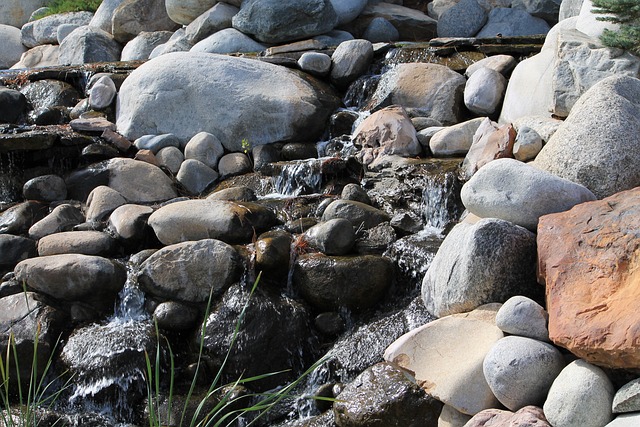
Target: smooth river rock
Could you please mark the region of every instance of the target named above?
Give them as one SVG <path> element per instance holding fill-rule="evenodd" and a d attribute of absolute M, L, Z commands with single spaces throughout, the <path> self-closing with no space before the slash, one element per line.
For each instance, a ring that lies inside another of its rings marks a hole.
<path fill-rule="evenodd" d="M 301 139 L 308 140 L 318 136 L 324 128 L 324 123 L 339 102 L 329 89 L 310 79 L 304 80 L 292 71 L 285 68 L 249 59 L 202 53 L 188 53 L 183 52 L 164 55 L 149 61 L 134 71 L 124 82 L 119 92 L 117 110 L 117 128 L 122 135 L 132 140 L 146 134 L 173 133 L 185 142 L 199 132 L 206 131 L 216 136 L 228 151 L 242 151 L 242 139 L 248 140 L 253 146 L 277 142 Z M 273 87 L 278 87 L 279 91 L 272 91 Z"/>

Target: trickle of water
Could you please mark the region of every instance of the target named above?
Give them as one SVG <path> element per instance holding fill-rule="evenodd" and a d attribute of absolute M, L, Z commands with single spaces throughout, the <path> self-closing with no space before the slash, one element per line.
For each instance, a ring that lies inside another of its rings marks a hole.
<path fill-rule="evenodd" d="M 449 172 L 444 174 L 430 175 L 426 176 L 422 193 L 421 209 L 421 216 L 425 224 L 427 230 L 431 229 L 436 234 L 440 234 L 444 231 L 448 224 L 456 220 L 459 214 L 459 207 L 456 202 L 458 195 L 458 181 L 455 173 Z"/>
<path fill-rule="evenodd" d="M 137 272 L 132 265 L 127 265 L 127 279 L 124 286 L 119 294 L 119 302 L 116 307 L 113 314 L 107 321 L 114 322 L 141 321 L 150 318 L 144 308 L 145 300 L 145 296 L 143 291 L 138 287 L 137 280 Z"/>
<path fill-rule="evenodd" d="M 17 164 L 15 153 L 8 153 L 0 156 L 0 205 L 17 201 L 20 195 L 20 189 L 17 177 L 22 173 L 21 169 Z"/>
<path fill-rule="evenodd" d="M 298 196 L 306 194 L 314 194 L 320 192 L 322 183 L 321 164 L 321 160 L 317 159 L 311 159 L 309 160 L 293 161 L 283 166 L 280 175 L 276 178 L 275 185 L 276 192 L 282 195 L 291 196 Z"/>
<path fill-rule="evenodd" d="M 346 107 L 361 110 L 365 107 L 368 101 L 376 90 L 381 77 L 381 75 L 366 75 L 358 78 L 355 82 L 351 84 L 343 100 Z"/>

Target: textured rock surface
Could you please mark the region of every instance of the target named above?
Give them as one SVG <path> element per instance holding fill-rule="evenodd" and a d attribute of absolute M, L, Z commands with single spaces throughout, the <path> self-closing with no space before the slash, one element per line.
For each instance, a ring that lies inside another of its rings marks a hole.
<path fill-rule="evenodd" d="M 345 88 L 358 77 L 364 73 L 370 65 L 374 54 L 372 43 L 367 40 L 358 39 L 354 40 L 348 40 L 339 44 L 332 56 L 332 61 L 331 78 L 333 83 L 343 88 Z"/>
<path fill-rule="evenodd" d="M 434 156 L 440 157 L 466 155 L 472 145 L 474 136 L 479 126 L 484 120 L 484 118 L 477 118 L 454 125 L 440 130 L 433 135 L 429 141 L 429 147 Z"/>
<path fill-rule="evenodd" d="M 582 360 L 578 359 L 565 367 L 553 383 L 550 390 L 543 408 L 546 417 L 551 425 L 566 427 L 596 427 L 603 426 L 613 420 L 611 407 L 614 394 L 614 388 L 608 377 L 601 369 Z"/>
<path fill-rule="evenodd" d="M 501 427 L 505 426 L 536 427 L 551 427 L 545 417 L 541 408 L 533 406 L 527 406 L 514 413 L 498 409 L 487 409 L 475 415 L 464 427 Z"/>
<path fill-rule="evenodd" d="M 93 15 L 91 12 L 70 12 L 68 13 L 54 14 L 28 23 L 23 26 L 21 30 L 22 36 L 22 42 L 26 47 L 31 48 L 40 45 L 57 43 L 57 27 L 64 24 L 72 24 L 80 26 L 88 25 Z"/>
<path fill-rule="evenodd" d="M 528 230 L 506 221 L 498 219 L 483 219 L 474 224 L 463 222 L 456 225 L 447 236 L 439 249 L 422 282 L 422 297 L 428 311 L 438 317 L 471 310 L 483 304 L 494 302 L 503 302 L 515 295 L 532 295 L 538 293 L 539 289 L 535 282 L 535 235 Z"/>
<path fill-rule="evenodd" d="M 59 63 L 62 65 L 74 65 L 97 62 L 111 62 L 118 61 L 121 56 L 122 47 L 110 34 L 102 30 L 88 26 L 81 26 L 70 33 L 62 42 L 59 49 Z"/>
<path fill-rule="evenodd" d="M 444 125 L 451 125 L 459 122 L 462 114 L 461 108 L 463 104 L 463 92 L 466 81 L 464 77 L 447 67 L 437 64 L 414 63 L 410 64 L 400 64 L 384 74 L 373 96 L 370 107 L 375 108 L 392 104 L 402 105 L 406 110 L 410 108 L 421 112 L 421 116 L 434 118 Z"/>
<path fill-rule="evenodd" d="M 494 160 L 513 157 L 513 149 L 516 133 L 512 125 L 509 124 L 500 126 L 496 123 L 486 118 L 480 125 L 474 135 L 472 144 L 465 158 L 461 167 L 461 176 L 465 179 L 469 179 L 481 168 Z"/>
<path fill-rule="evenodd" d="M 483 67 L 474 72 L 468 79 L 464 91 L 464 102 L 469 110 L 479 115 L 493 115 L 502 102 L 507 84 L 506 78 L 498 71 L 485 67 Z"/>
<path fill-rule="evenodd" d="M 636 412 L 640 412 L 640 379 L 636 379 L 622 386 L 616 393 L 613 400 L 612 408 L 614 413 Z"/>
<path fill-rule="evenodd" d="M 373 228 L 381 223 L 390 220 L 389 216 L 383 211 L 361 202 L 348 200 L 337 200 L 328 205 L 323 214 L 322 220 L 326 221 L 337 218 L 343 218 L 349 220 L 356 229 L 360 228 L 367 229 Z"/>
<path fill-rule="evenodd" d="M 461 198 L 465 206 L 469 211 L 482 218 L 500 218 L 532 230 L 536 230 L 539 218 L 544 215 L 552 213 L 565 211 L 580 203 L 595 200 L 595 196 L 584 186 L 556 176 L 514 159 L 498 159 L 487 164 L 477 172 L 463 187 L 461 194 Z"/>
<path fill-rule="evenodd" d="M 161 56 L 144 64 L 130 75 L 120 89 L 118 100 L 117 121 L 119 132 L 131 140 L 146 134 L 173 133 L 184 141 L 202 130 L 214 134 L 229 151 L 242 151 L 241 139 L 245 138 L 255 145 L 298 139 L 303 131 L 305 140 L 321 133 L 326 119 L 337 105 L 338 99 L 320 87 L 301 79 L 298 75 L 284 68 L 252 60 L 201 53 L 174 53 Z M 187 109 L 181 108 L 185 104 L 194 107 Z M 272 91 L 273 86 L 280 88 L 277 92 Z"/>
<path fill-rule="evenodd" d="M 637 254 L 640 247 L 639 233 L 640 227 L 640 216 L 637 211 L 640 200 L 640 189 L 636 188 L 602 200 L 579 205 L 568 211 L 542 217 L 538 229 L 539 279 L 546 283 L 550 338 L 553 342 L 568 349 L 578 356 L 598 365 L 620 368 L 637 369 L 640 365 L 640 350 L 636 344 L 639 334 L 636 326 L 640 318 L 634 302 L 638 296 Z"/>
<path fill-rule="evenodd" d="M 111 33 L 118 42 L 124 43 L 132 39 L 142 32 L 165 31 L 173 31 L 179 26 L 171 20 L 167 14 L 164 0 L 124 0 L 115 10 L 112 17 L 112 29 Z"/>
<path fill-rule="evenodd" d="M 503 36 L 521 36 L 543 34 L 547 34 L 550 28 L 548 24 L 542 19 L 531 16 L 530 14 L 523 10 L 499 7 L 491 10 L 488 16 L 487 21 L 483 28 L 475 35 L 478 37 L 496 37 L 499 33 Z"/>
<path fill-rule="evenodd" d="M 439 17 L 437 27 L 438 37 L 472 37 L 485 25 L 487 18 L 487 11 L 475 0 L 461 0 L 454 6 L 448 9 Z"/>
<path fill-rule="evenodd" d="M 3 48 L 1 53 L 0 51 L 0 69 L 7 69 L 19 62 L 22 55 L 27 49 L 23 45 L 21 41 L 21 32 L 19 29 L 9 25 L 0 24 L 0 36 L 3 41 Z"/>
<path fill-rule="evenodd" d="M 432 396 L 463 413 L 473 415 L 485 409 L 492 408 L 499 404 L 489 387 L 482 371 L 483 360 L 493 345 L 504 336 L 494 323 L 495 315 L 500 305 L 493 304 L 488 306 L 481 307 L 469 313 L 448 316 L 432 322 L 411 331 L 401 337 L 387 348 L 384 354 L 385 360 L 394 363 L 414 373 L 415 380 Z"/>
<path fill-rule="evenodd" d="M 625 76 L 613 76 L 601 81 L 590 88 L 575 104 L 569 116 L 537 156 L 534 162 L 535 166 L 559 176 L 581 184 L 588 188 L 600 199 L 621 191 L 640 185 L 640 153 L 638 149 L 640 130 L 640 80 Z"/>
<path fill-rule="evenodd" d="M 541 341 L 549 341 L 549 335 L 547 327 L 548 315 L 543 307 L 531 299 L 521 296 L 514 296 L 505 302 L 497 314 L 496 319 L 496 324 L 504 333 L 532 338 Z"/>
<path fill-rule="evenodd" d="M 552 345 L 529 338 L 514 336 L 507 336 L 496 343 L 487 354 L 483 363 L 483 371 L 490 388 L 499 401 L 509 409 L 515 411 L 529 405 L 542 405 L 553 382 L 565 365 L 564 358 L 560 352 Z"/>
<path fill-rule="evenodd" d="M 337 426 L 397 427 L 417 427 L 427 425 L 435 425 L 442 407 L 441 403 L 429 396 L 417 385 L 408 378 L 404 372 L 397 367 L 389 363 L 384 362 L 375 365 L 365 371 L 352 382 L 348 384 L 338 396 L 333 408 Z"/>

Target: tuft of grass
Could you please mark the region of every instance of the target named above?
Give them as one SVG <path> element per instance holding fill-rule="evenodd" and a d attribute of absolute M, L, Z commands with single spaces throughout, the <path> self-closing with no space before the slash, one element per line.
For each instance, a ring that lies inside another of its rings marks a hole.
<path fill-rule="evenodd" d="M 239 378 L 231 384 L 220 384 L 221 376 L 233 347 L 236 341 L 251 298 L 256 290 L 261 277 L 259 273 L 235 325 L 232 339 L 225 358 L 204 396 L 194 397 L 198 374 L 202 364 L 205 327 L 202 331 L 198 359 L 194 375 L 182 409 L 178 425 L 182 427 L 217 427 L 237 425 L 240 420 L 245 420 L 242 424 L 248 427 L 255 423 L 283 399 L 300 397 L 293 393 L 294 389 L 301 384 L 304 379 L 323 363 L 325 359 L 319 360 L 294 381 L 275 391 L 262 393 L 252 393 L 236 396 L 237 387 L 285 372 L 274 372 L 247 378 Z M 160 345 L 158 345 L 153 363 L 149 355 L 145 354 L 146 364 L 149 423 L 149 427 L 160 427 L 171 425 L 170 420 L 164 419 L 160 406 L 162 395 L 160 376 Z M 174 355 L 167 340 L 170 360 L 168 400 L 168 408 L 165 417 L 171 417 L 173 400 L 175 372 Z M 187 410 L 190 403 L 196 403 L 196 409 L 191 418 L 187 419 Z M 206 323 L 211 305 L 212 295 L 210 294 L 204 318 Z M 320 397 L 311 397 L 315 399 L 334 400 Z M 160 341 L 160 336 L 156 323 L 156 332 Z"/>
<path fill-rule="evenodd" d="M 104 0 L 53 0 L 42 13 L 37 16 L 36 19 L 40 19 L 50 15 L 68 12 L 75 12 L 84 11 L 95 12 L 102 2 Z"/>

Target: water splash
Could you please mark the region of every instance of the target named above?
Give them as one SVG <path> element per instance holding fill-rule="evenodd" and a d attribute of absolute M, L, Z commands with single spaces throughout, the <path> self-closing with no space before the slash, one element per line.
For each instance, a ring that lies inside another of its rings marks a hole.
<path fill-rule="evenodd" d="M 107 320 L 111 323 L 120 323 L 132 321 L 143 321 L 149 318 L 144 306 L 145 302 L 145 294 L 139 287 L 137 281 L 137 270 L 132 264 L 127 264 L 127 279 L 124 286 L 120 292 L 118 298 L 119 303 L 117 305 L 112 316 Z"/>
<path fill-rule="evenodd" d="M 282 169 L 275 182 L 275 191 L 281 195 L 292 196 L 298 196 L 306 194 L 316 194 L 321 191 L 322 179 L 321 169 L 322 159 L 311 159 L 309 160 L 293 161 L 283 165 Z"/>
<path fill-rule="evenodd" d="M 443 174 L 427 175 L 425 178 L 420 209 L 421 216 L 425 225 L 425 229 L 430 231 L 435 234 L 442 234 L 450 223 L 456 221 L 460 213 L 458 200 L 459 198 L 459 183 L 456 174 L 452 172 L 448 172 Z"/>

